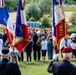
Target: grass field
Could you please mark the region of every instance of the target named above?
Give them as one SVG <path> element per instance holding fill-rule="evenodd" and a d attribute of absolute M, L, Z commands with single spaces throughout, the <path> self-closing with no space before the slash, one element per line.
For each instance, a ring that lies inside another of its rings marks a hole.
<path fill-rule="evenodd" d="M 21 71 L 22 75 L 53 75 L 47 72 L 47 68 L 50 62 L 51 61 L 47 59 L 47 56 L 46 58 L 46 62 L 44 63 L 43 64 L 41 60 L 39 61 L 34 61 L 32 57 L 32 64 L 27 64 L 26 61 L 26 55 L 24 61 L 25 62 L 20 62 L 18 63 Z"/>
<path fill-rule="evenodd" d="M 72 12 L 76 12 L 76 6 L 68 5 L 70 6 L 63 6 L 65 12 L 66 11 L 67 13 L 67 11 Z"/>
<path fill-rule="evenodd" d="M 54 75 L 52 73 L 48 73 L 47 70 L 47 68 L 51 60 L 48 60 L 46 56 L 46 62 L 44 63 L 41 62 L 43 61 L 34 61 L 33 59 L 32 64 L 27 64 L 26 61 L 26 56 L 24 62 L 20 62 L 18 63 L 21 71 L 22 75 Z M 74 64 L 76 64 L 76 62 L 71 62 Z M 61 57 L 60 60 L 61 62 Z"/>

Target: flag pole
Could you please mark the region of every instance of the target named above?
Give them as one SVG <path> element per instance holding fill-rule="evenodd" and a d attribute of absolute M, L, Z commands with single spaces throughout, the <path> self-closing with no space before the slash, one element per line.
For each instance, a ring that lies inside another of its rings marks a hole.
<path fill-rule="evenodd" d="M 13 38 L 12 49 L 12 62 L 16 62 L 14 60 L 14 36 L 13 34 Z"/>
<path fill-rule="evenodd" d="M 14 54 L 15 48 L 14 46 L 15 42 L 15 35 L 13 35 L 13 41 L 12 46 L 13 44 L 12 49 L 12 62 L 16 62 L 17 64 L 17 60 L 15 56 L 14 58 Z M 15 30 L 15 26 L 13 26 L 13 30 Z M 14 34 L 14 33 L 13 32 L 13 34 Z"/>

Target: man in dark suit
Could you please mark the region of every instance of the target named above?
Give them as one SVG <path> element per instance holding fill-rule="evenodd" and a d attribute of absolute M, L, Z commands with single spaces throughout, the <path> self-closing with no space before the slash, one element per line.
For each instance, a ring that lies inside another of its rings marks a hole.
<path fill-rule="evenodd" d="M 67 47 L 63 49 L 62 52 L 63 56 L 63 60 L 60 62 L 55 62 L 53 59 L 52 61 L 48 67 L 47 71 L 48 69 L 48 72 L 53 73 L 53 75 L 76 75 L 76 66 L 74 66 L 74 65 L 70 63 L 70 59 L 72 55 L 72 48 L 71 47 Z"/>
<path fill-rule="evenodd" d="M 12 62 L 9 61 L 9 49 L 5 47 L 4 47 L 1 52 L 2 60 L 0 62 L 0 75 L 21 75 L 18 65 L 16 63 Z"/>
<path fill-rule="evenodd" d="M 33 37 L 32 40 L 33 38 L 33 49 L 34 55 L 33 53 L 34 57 L 33 55 L 35 62 L 37 58 L 36 51 L 37 53 L 37 44 L 36 43 L 38 39 L 37 33 L 36 33 L 34 29 L 32 33 Z"/>

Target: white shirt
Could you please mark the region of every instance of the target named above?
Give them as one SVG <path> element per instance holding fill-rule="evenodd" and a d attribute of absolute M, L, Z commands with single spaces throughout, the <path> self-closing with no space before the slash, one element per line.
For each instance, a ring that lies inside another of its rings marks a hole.
<path fill-rule="evenodd" d="M 47 41 L 45 40 L 46 41 L 42 41 L 41 44 L 41 50 L 47 50 Z"/>
<path fill-rule="evenodd" d="M 71 45 L 72 49 L 76 49 L 76 43 L 73 43 L 72 41 Z"/>
<path fill-rule="evenodd" d="M 66 48 L 65 41 L 65 39 L 63 37 L 60 42 L 60 51 L 63 47 Z M 71 45 L 71 42 L 69 38 L 67 41 L 67 47 Z"/>
<path fill-rule="evenodd" d="M 3 45 L 3 41 L 4 40 L 0 39 L 0 50 L 2 50 Z"/>

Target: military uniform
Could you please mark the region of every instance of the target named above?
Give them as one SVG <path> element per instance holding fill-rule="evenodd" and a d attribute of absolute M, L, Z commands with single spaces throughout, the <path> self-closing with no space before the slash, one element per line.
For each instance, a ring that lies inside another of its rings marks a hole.
<path fill-rule="evenodd" d="M 67 47 L 62 50 L 63 56 L 63 60 L 60 62 L 54 62 L 54 61 L 53 59 L 48 68 L 48 72 L 53 73 L 53 75 L 76 75 L 76 66 L 74 66 L 74 65 L 70 63 L 70 59 L 72 56 L 72 48 L 71 47 Z"/>
<path fill-rule="evenodd" d="M 1 75 L 21 75 L 18 65 L 15 63 L 11 62 L 10 63 L 8 59 L 3 58 L 0 62 L 0 72 L 2 70 L 5 65 L 6 65 L 6 66 L 3 71 Z"/>
<path fill-rule="evenodd" d="M 73 64 L 69 63 L 71 62 L 67 60 L 63 60 L 62 62 L 53 62 L 53 60 L 50 64 L 48 68 L 48 72 L 53 73 L 53 75 L 70 75 L 70 74 L 72 71 L 73 69 L 74 71 L 74 73 L 72 75 L 76 75 L 76 68 Z M 74 69 L 75 67 L 75 71 Z"/>
<path fill-rule="evenodd" d="M 8 47 L 3 47 L 3 49 L 1 51 L 2 60 L 0 60 L 0 75 L 21 75 L 19 68 L 17 64 L 18 63 L 11 62 L 7 59 L 9 59 L 9 53 L 10 55 Z"/>

